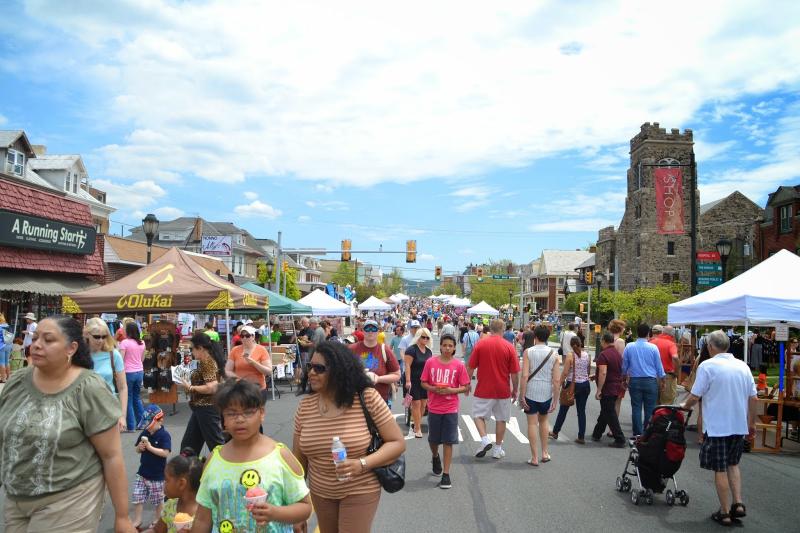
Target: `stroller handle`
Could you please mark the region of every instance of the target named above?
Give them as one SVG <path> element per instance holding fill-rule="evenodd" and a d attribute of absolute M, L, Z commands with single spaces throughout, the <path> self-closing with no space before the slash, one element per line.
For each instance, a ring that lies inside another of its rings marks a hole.
<path fill-rule="evenodd" d="M 659 409 L 669 409 L 675 411 L 682 411 L 686 412 L 690 417 L 694 410 L 689 408 L 684 408 L 680 406 L 676 405 L 658 405 L 653 408 L 653 413 Z M 688 416 L 687 419 L 688 421 Z"/>

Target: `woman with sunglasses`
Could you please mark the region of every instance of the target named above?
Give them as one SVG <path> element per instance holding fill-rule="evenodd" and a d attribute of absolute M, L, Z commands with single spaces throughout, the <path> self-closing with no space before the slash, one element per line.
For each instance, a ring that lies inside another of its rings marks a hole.
<path fill-rule="evenodd" d="M 416 438 L 423 438 L 421 420 L 427 404 L 427 391 L 422 387 L 421 380 L 425 364 L 432 356 L 432 352 L 428 346 L 431 340 L 431 334 L 429 328 L 420 328 L 415 335 L 413 343 L 406 351 L 404 357 L 406 370 L 405 387 L 412 397 L 411 409 L 414 434 Z"/>
<path fill-rule="evenodd" d="M 269 354 L 265 347 L 257 344 L 255 339 L 256 331 L 252 326 L 247 325 L 242 327 L 239 336 L 241 340 L 241 344 L 232 348 L 225 367 L 225 373 L 228 378 L 240 378 L 252 382 L 258 386 L 262 392 L 262 397 L 266 400 L 266 379 L 272 375 L 272 362 Z"/>
<path fill-rule="evenodd" d="M 381 487 L 372 469 L 392 463 L 405 451 L 405 442 L 399 427 L 385 402 L 374 388 L 366 374 L 360 358 L 354 357 L 346 345 L 335 342 L 325 341 L 316 346 L 303 378 L 298 394 L 311 393 L 300 401 L 295 417 L 293 452 L 303 467 L 310 481 L 311 498 L 321 533 L 369 533 L 380 499 Z M 384 443 L 375 453 L 367 456 L 366 452 L 371 440 L 359 395 L 363 397 L 364 403 Z M 331 446 L 334 437 L 338 437 L 347 449 L 347 459 L 335 466 L 331 457 Z M 300 524 L 295 530 L 305 531 L 305 524 Z"/>
<path fill-rule="evenodd" d="M 144 406 L 141 400 L 141 391 L 143 380 L 143 359 L 145 346 L 141 338 L 140 331 L 135 321 L 131 320 L 126 324 L 125 329 L 126 338 L 118 346 L 123 358 L 128 392 L 127 415 L 127 431 L 135 431 L 142 420 L 144 412 Z"/>
<path fill-rule="evenodd" d="M 128 396 L 127 382 L 123 358 L 116 348 L 116 340 L 111 334 L 106 322 L 97 317 L 88 320 L 84 329 L 85 335 L 90 351 L 94 366 L 94 371 L 104 378 L 110 389 L 119 399 L 123 416 L 120 417 L 118 425 L 120 431 L 125 431 Z"/>

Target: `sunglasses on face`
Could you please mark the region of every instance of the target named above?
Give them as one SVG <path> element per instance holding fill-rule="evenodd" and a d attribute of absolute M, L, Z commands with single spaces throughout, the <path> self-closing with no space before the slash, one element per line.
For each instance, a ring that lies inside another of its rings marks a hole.
<path fill-rule="evenodd" d="M 369 332 L 371 333 L 378 332 L 378 328 L 374 326 L 368 326 L 363 329 L 364 332 Z"/>
<path fill-rule="evenodd" d="M 107 337 L 107 335 L 92 335 L 92 339 L 93 338 L 97 340 L 106 339 Z"/>
<path fill-rule="evenodd" d="M 307 372 L 311 372 L 312 370 L 317 374 L 322 374 L 326 372 L 327 371 L 327 367 L 326 366 L 321 364 L 317 364 L 309 362 L 308 364 L 307 362 L 306 368 Z"/>
<path fill-rule="evenodd" d="M 428 340 L 431 338 L 428 336 L 421 336 L 420 339 L 424 340 Z"/>

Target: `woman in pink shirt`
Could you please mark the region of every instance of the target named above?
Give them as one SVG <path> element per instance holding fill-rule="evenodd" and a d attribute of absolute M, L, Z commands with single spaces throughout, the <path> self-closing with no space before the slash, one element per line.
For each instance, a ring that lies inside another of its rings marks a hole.
<path fill-rule="evenodd" d="M 145 346 L 141 339 L 140 331 L 136 323 L 132 321 L 125 326 L 126 338 L 118 344 L 118 348 L 123 357 L 128 393 L 127 411 L 126 418 L 128 433 L 136 430 L 138 425 L 142 420 L 144 408 L 141 398 L 141 391 L 143 379 L 143 358 Z"/>

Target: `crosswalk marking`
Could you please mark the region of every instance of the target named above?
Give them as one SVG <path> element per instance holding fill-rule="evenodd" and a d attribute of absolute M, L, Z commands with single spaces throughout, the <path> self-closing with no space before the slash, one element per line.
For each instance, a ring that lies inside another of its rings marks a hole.
<path fill-rule="evenodd" d="M 523 432 L 517 418 L 512 416 L 508 422 L 506 428 L 507 434 L 511 434 L 516 440 L 523 444 L 528 444 L 529 440 Z M 480 442 L 481 438 L 473 419 L 468 415 L 462 413 L 461 418 L 471 438 L 475 442 Z M 393 413 L 394 418 L 398 421 L 398 425 L 404 425 L 400 420 L 404 419 L 405 413 Z M 462 431 L 461 425 L 458 426 L 458 434 L 459 442 L 464 442 L 464 435 Z M 406 432 L 404 436 L 404 440 L 411 440 L 415 439 L 414 434 Z M 492 433 L 487 433 L 487 436 L 493 443 L 496 439 L 496 434 Z M 491 416 L 492 421 L 495 421 L 495 417 Z M 558 437 L 561 441 L 561 436 Z"/>

